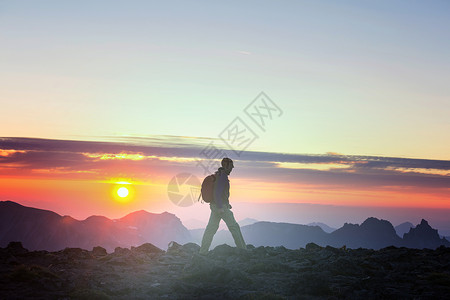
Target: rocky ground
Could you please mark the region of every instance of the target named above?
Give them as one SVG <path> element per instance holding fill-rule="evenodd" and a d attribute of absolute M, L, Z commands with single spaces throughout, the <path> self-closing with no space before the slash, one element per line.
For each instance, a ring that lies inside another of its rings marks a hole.
<path fill-rule="evenodd" d="M 36 251 L 31 252 L 23 248 L 20 243 L 11 243 L 5 248 L 0 248 L 0 299 L 110 299 L 253 299 L 450 299 L 450 248 L 441 247 L 435 250 L 422 250 L 390 247 L 379 250 L 355 249 L 340 249 L 309 244 L 303 249 L 289 250 L 283 247 L 251 247 L 247 251 L 224 245 L 218 246 L 206 256 L 197 255 L 199 246 L 193 243 L 182 245 L 172 243 L 167 251 L 163 251 L 150 244 L 144 244 L 138 247 L 126 248 L 116 248 L 115 252 L 108 254 L 102 247 L 96 247 L 91 251 L 75 248 L 67 248 L 58 252 Z"/>

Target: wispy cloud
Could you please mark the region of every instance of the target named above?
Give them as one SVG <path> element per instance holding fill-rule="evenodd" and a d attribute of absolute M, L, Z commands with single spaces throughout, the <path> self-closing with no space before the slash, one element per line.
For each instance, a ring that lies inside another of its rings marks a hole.
<path fill-rule="evenodd" d="M 239 50 L 238 52 L 237 50 L 237 53 L 245 55 L 251 55 L 252 53 L 248 51 Z"/>

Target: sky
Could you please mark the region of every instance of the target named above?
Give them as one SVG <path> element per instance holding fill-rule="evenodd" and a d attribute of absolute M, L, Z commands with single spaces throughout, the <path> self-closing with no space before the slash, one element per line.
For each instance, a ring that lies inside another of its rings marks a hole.
<path fill-rule="evenodd" d="M 231 194 L 236 216 L 268 219 L 261 206 L 287 205 L 270 218 L 305 224 L 306 218 L 300 211 L 297 219 L 289 215 L 291 205 L 305 203 L 328 209 L 332 207 L 359 208 L 356 219 L 353 211 L 342 212 L 338 219 L 325 214 L 321 221 L 337 227 L 348 219 L 359 222 L 376 208 L 378 217 L 390 217 L 392 222 L 409 221 L 420 222 L 421 212 L 445 228 L 438 212 L 450 210 L 450 86 L 447 81 L 450 76 L 450 3 L 445 1 L 230 1 L 225 3 L 216 1 L 0 1 L 0 192 L 0 200 L 10 200 L 83 219 L 93 214 L 117 218 L 135 210 L 169 211 L 184 219 L 208 219 L 208 207 L 197 203 L 188 207 L 177 206 L 170 200 L 171 179 L 187 172 L 200 181 L 207 173 L 198 161 L 209 162 L 216 168 L 220 160 L 208 156 L 208 150 L 218 149 L 235 160 Z M 128 187 L 129 195 L 121 199 L 116 192 L 120 185 Z M 250 205 L 261 208 L 259 216 Z M 243 129 L 247 135 L 238 138 Z"/>

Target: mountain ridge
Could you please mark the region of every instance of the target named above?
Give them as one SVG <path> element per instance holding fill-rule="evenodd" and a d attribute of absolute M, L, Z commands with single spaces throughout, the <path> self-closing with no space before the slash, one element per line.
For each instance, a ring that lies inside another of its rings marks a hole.
<path fill-rule="evenodd" d="M 420 236 L 417 238 L 413 237 L 407 243 L 397 235 L 393 226 L 389 221 L 370 217 L 364 221 L 361 225 L 357 224 L 345 223 L 344 226 L 330 233 L 326 233 L 321 227 L 289 223 L 275 222 L 270 222 L 264 221 L 241 227 L 241 230 L 246 242 L 255 246 L 283 246 L 289 249 L 297 249 L 311 242 L 323 246 L 379 249 L 390 246 L 416 248 L 436 248 L 442 245 L 450 247 L 450 243 L 446 240 L 442 239 L 438 240 L 435 234 L 435 229 L 429 230 L 426 227 L 426 232 L 433 237 L 429 243 L 425 243 L 421 240 L 428 238 Z M 223 244 L 234 245 L 231 233 L 227 230 L 221 230 L 216 233 L 211 246 L 212 248 Z M 190 230 L 194 242 L 200 244 L 204 229 Z"/>
<path fill-rule="evenodd" d="M 6 246 L 8 242 L 20 240 L 27 249 L 34 250 L 59 250 L 69 247 L 77 247 L 88 249 L 99 245 L 112 252 L 116 247 L 128 247 L 143 244 L 150 239 L 152 243 L 161 248 L 165 248 L 169 242 L 173 240 L 183 243 L 188 242 L 191 238 L 189 232 L 182 224 L 179 218 L 172 214 L 166 212 L 159 214 L 150 213 L 143 210 L 128 214 L 120 219 L 112 219 L 102 216 L 91 216 L 83 220 L 78 220 L 68 216 L 62 216 L 54 212 L 25 206 L 12 201 L 0 201 L 0 246 Z"/>
<path fill-rule="evenodd" d="M 174 241 L 181 243 L 192 242 L 200 244 L 204 229 L 188 230 L 177 216 L 168 212 L 157 214 L 142 210 L 136 211 L 117 219 L 110 219 L 104 216 L 94 215 L 80 221 L 68 216 L 61 216 L 54 212 L 25 206 L 11 201 L 0 201 L 0 247 L 4 246 L 13 241 L 21 241 L 26 248 L 33 250 L 59 250 L 68 247 L 77 247 L 88 249 L 97 246 L 102 246 L 110 252 L 117 247 L 130 247 L 146 243 L 151 243 L 162 249 L 166 248 L 169 242 Z M 386 220 L 370 217 L 360 224 L 347 223 L 328 234 L 318 225 L 313 226 L 281 222 L 260 221 L 240 227 L 246 242 L 255 246 L 283 246 L 290 249 L 297 249 L 309 243 L 315 243 L 321 246 L 379 249 L 390 246 L 416 248 L 436 248 L 442 245 L 450 248 L 450 242 L 444 238 L 440 238 L 437 230 L 432 228 L 425 220 L 400 237 L 391 223 Z M 221 230 L 216 233 L 213 241 L 212 248 L 221 244 L 235 245 L 228 230 Z"/>

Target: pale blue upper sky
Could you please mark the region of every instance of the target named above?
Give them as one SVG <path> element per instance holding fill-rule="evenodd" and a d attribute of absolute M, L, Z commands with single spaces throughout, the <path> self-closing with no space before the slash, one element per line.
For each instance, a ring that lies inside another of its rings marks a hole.
<path fill-rule="evenodd" d="M 0 136 L 95 139 L 99 136 L 123 136 L 169 135 L 215 137 L 237 116 L 244 117 L 243 108 L 263 90 L 283 109 L 283 115 L 274 121 L 249 150 L 300 153 L 340 152 L 345 154 L 376 155 L 449 159 L 450 147 L 450 38 L 450 1 L 210 1 L 0 1 Z"/>

